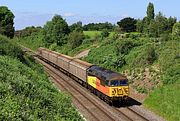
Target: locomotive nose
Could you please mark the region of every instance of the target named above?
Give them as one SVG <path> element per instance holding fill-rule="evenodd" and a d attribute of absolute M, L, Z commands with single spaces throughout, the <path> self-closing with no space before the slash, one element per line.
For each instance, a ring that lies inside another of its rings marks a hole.
<path fill-rule="evenodd" d="M 126 96 L 128 96 L 129 91 L 128 86 L 126 87 L 127 86 L 123 87 L 112 87 L 111 90 L 111 96 L 121 97 Z"/>
<path fill-rule="evenodd" d="M 127 94 L 128 95 L 129 94 L 129 90 L 128 87 L 127 87 L 123 88 L 123 89 L 126 95 Z"/>

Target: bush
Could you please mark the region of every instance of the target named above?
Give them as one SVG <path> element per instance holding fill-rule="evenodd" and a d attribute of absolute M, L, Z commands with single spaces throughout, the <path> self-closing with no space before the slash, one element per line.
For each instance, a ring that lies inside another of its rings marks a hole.
<path fill-rule="evenodd" d="M 116 49 L 117 55 L 125 54 L 125 55 L 129 53 L 129 52 L 134 46 L 133 42 L 129 40 L 125 40 L 118 42 L 116 46 Z"/>
<path fill-rule="evenodd" d="M 146 51 L 147 51 L 147 57 L 146 60 L 147 58 L 147 63 L 150 64 L 151 64 L 157 59 L 157 55 L 155 51 L 154 47 L 150 46 L 151 47 L 148 47 Z"/>
<path fill-rule="evenodd" d="M 103 30 L 101 33 L 102 38 L 104 38 L 108 37 L 110 33 L 106 30 Z"/>
<path fill-rule="evenodd" d="M 81 32 L 74 31 L 70 33 L 69 36 L 68 41 L 72 48 L 73 49 L 81 45 L 83 41 L 83 40 L 85 37 L 83 33 Z"/>
<path fill-rule="evenodd" d="M 173 25 L 172 34 L 173 38 L 175 39 L 179 39 L 180 37 L 180 23 L 176 23 Z"/>
<path fill-rule="evenodd" d="M 153 64 L 153 62 L 157 59 L 157 55 L 155 51 L 154 47 L 153 47 L 149 45 L 146 47 L 144 47 L 140 50 L 139 51 L 137 55 L 133 61 L 132 65 L 134 66 L 134 65 L 138 67 L 143 67 Z"/>
<path fill-rule="evenodd" d="M 0 35 L 0 44 L 1 42 L 0 47 L 0 55 L 7 55 L 12 57 L 17 58 L 22 62 L 24 61 L 23 54 L 23 52 L 19 46 L 15 45 L 15 43 L 10 42 L 10 40 L 9 39 L 5 37 Z"/>

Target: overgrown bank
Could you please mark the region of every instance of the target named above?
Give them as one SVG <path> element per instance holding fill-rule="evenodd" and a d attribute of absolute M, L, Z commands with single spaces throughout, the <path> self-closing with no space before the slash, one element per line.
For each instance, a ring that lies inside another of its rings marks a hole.
<path fill-rule="evenodd" d="M 33 120 L 31 121 L 38 120 L 55 120 L 59 121 L 60 120 L 82 120 L 82 119 L 76 110 L 72 105 L 71 99 L 68 95 L 58 91 L 48 79 L 48 76 L 44 72 L 43 68 L 40 65 L 36 64 L 34 60 L 30 57 L 24 55 L 20 48 L 11 42 L 6 37 L 0 36 L 0 65 L 0 120 Z"/>

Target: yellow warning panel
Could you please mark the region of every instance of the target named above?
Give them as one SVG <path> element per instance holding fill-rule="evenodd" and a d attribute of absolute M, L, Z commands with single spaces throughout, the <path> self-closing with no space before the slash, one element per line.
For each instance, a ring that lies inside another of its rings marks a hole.
<path fill-rule="evenodd" d="M 110 87 L 110 97 L 115 97 L 113 96 L 119 97 L 124 96 L 128 96 L 128 86 L 120 86 L 118 87 Z"/>
<path fill-rule="evenodd" d="M 88 76 L 88 84 L 95 88 L 96 88 L 96 77 L 92 76 Z"/>

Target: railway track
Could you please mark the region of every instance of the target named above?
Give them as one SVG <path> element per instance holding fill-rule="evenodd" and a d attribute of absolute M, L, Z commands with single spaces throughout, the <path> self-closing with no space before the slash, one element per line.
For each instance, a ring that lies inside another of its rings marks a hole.
<path fill-rule="evenodd" d="M 110 106 L 105 103 L 105 102 L 101 100 L 93 94 L 89 93 L 89 91 L 80 85 L 72 79 L 58 70 L 53 67 L 45 62 L 36 57 L 34 57 L 35 59 L 43 65 L 45 66 L 46 70 L 52 79 L 55 85 L 59 87 L 61 91 L 65 91 L 71 94 L 73 98 L 73 102 L 80 112 L 84 115 L 87 120 L 108 121 L 147 121 L 149 120 L 135 111 L 128 107 L 123 107 L 119 108 Z M 35 55 L 35 54 L 36 53 L 32 54 Z M 29 48 L 28 51 L 29 53 Z"/>
<path fill-rule="evenodd" d="M 98 105 L 94 102 L 92 100 L 90 97 L 88 97 L 86 93 L 81 92 L 81 89 L 80 91 L 78 87 L 77 89 L 77 85 L 72 84 L 70 80 L 67 80 L 63 79 L 68 77 L 61 78 L 63 77 L 61 77 L 63 74 L 60 76 L 59 77 L 59 72 L 55 69 L 53 68 L 49 65 L 45 63 L 40 60 L 37 61 L 41 62 L 45 66 L 47 71 L 51 77 L 55 82 L 58 86 L 63 87 L 65 91 L 68 91 L 72 96 L 75 102 L 80 104 L 80 105 L 87 111 L 85 112 L 89 114 L 87 116 L 89 120 L 106 121 L 115 121 L 117 117 L 113 117 L 110 113 L 106 112 L 106 110 L 102 107 Z"/>
<path fill-rule="evenodd" d="M 149 121 L 149 120 L 140 114 L 128 107 L 124 107 L 126 108 L 115 108 L 115 110 L 118 110 L 116 111 L 127 117 L 129 120 L 134 121 Z"/>
<path fill-rule="evenodd" d="M 46 69 L 49 74 L 53 79 L 55 84 L 57 85 L 64 90 L 69 92 L 75 100 L 76 104 L 78 103 L 86 110 L 85 117 L 91 120 L 113 121 L 117 120 L 121 121 L 125 120 L 126 121 L 136 121 L 134 120 L 141 121 L 148 121 L 147 119 L 135 112 L 134 112 L 126 107 L 122 109 L 122 108 L 111 107 L 98 98 L 94 97 L 94 95 L 89 95 L 86 89 L 85 89 L 77 83 L 56 69 L 47 64 L 40 60 L 39 60 L 46 68 Z M 94 112 L 95 114 L 91 113 Z M 78 99 L 80 98 L 81 100 Z M 82 103 L 85 102 L 87 103 Z M 88 113 L 90 114 L 87 114 Z"/>

